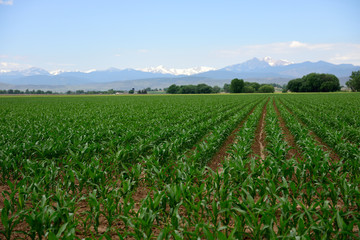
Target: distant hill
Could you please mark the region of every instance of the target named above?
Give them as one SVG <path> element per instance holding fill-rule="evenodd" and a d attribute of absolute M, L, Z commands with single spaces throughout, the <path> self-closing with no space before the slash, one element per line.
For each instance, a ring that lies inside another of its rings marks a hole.
<path fill-rule="evenodd" d="M 243 78 L 261 78 L 268 77 L 277 78 L 275 77 L 284 78 L 298 78 L 310 73 L 314 72 L 319 73 L 328 73 L 333 74 L 340 78 L 341 77 L 346 77 L 350 76 L 352 71 L 360 70 L 360 67 L 349 64 L 343 64 L 337 65 L 329 63 L 323 61 L 315 62 L 307 62 L 272 66 L 267 62 L 265 60 L 261 60 L 257 58 L 254 58 L 243 63 L 229 66 L 218 70 L 210 71 L 203 73 L 197 74 L 197 76 L 205 76 L 211 78 L 223 78 L 219 76 L 225 76 Z"/>
<path fill-rule="evenodd" d="M 20 71 L 0 72 L 0 89 L 36 89 L 58 91 L 76 90 L 80 89 L 87 90 L 106 90 L 110 89 L 127 90 L 132 88 L 141 89 L 148 87 L 155 88 L 163 88 L 175 84 L 179 85 L 205 83 L 213 86 L 216 85 L 221 86 L 225 83 L 229 83 L 234 78 L 241 78 L 247 81 L 255 81 L 261 83 L 272 83 L 285 84 L 292 79 L 301 77 L 311 72 L 324 73 L 330 73 L 335 75 L 339 78 L 342 85 L 344 85 L 352 71 L 358 71 L 360 67 L 349 64 L 343 64 L 337 65 L 322 61 L 314 62 L 292 63 L 285 60 L 274 60 L 269 57 L 262 59 L 254 58 L 242 63 L 228 66 L 217 70 L 205 71 L 212 68 L 203 67 L 179 70 L 173 69 L 165 69 L 163 66 L 155 68 L 149 68 L 141 70 L 129 69 L 119 70 L 121 69 L 111 68 L 106 70 L 86 72 L 59 72 L 52 74 L 43 69 L 37 68 L 32 68 Z M 196 74 L 189 75 L 191 72 Z"/>

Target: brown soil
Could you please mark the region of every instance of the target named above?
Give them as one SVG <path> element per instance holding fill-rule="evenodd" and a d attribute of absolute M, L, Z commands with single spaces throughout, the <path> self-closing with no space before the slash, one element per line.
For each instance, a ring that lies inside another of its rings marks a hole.
<path fill-rule="evenodd" d="M 6 191 L 11 192 L 10 189 L 10 187 L 6 184 L 2 185 L 0 185 L 0 209 L 4 208 L 4 205 L 5 199 L 2 193 L 4 193 Z"/>
<path fill-rule="evenodd" d="M 82 238 L 92 237 L 94 233 L 94 236 L 99 236 L 105 233 L 108 225 L 106 218 L 102 215 L 100 216 L 98 230 L 98 234 L 95 234 L 95 230 L 92 226 L 89 232 L 84 233 L 81 221 L 86 218 L 86 211 L 90 210 L 89 203 L 85 200 L 81 200 L 76 205 L 77 209 L 76 214 L 75 212 L 76 217 L 80 222 L 77 228 L 76 236 Z M 134 200 L 134 206 L 131 211 L 135 214 L 139 211 L 142 202 L 149 193 L 152 198 L 152 193 L 150 187 L 146 186 L 144 178 L 139 184 L 132 195 L 132 199 Z M 4 207 L 5 198 L 2 193 L 5 191 L 11 192 L 10 187 L 6 184 L 2 184 L 0 187 L 0 209 Z M 17 224 L 14 230 L 28 232 L 29 230 L 29 225 L 24 221 Z M 22 233 L 13 232 L 11 239 L 30 239 L 30 237 L 26 236 Z M 120 232 L 124 229 L 125 225 L 121 221 L 117 220 L 113 224 Z M 84 196 L 88 194 L 88 191 L 85 187 L 79 196 Z M 112 239 L 118 239 L 114 232 L 109 232 Z M 158 234 L 160 233 L 159 229 L 154 229 L 154 232 Z M 26 203 L 26 208 L 30 208 L 33 207 Z M 1 223 L 0 225 L 0 230 L 4 229 Z"/>
<path fill-rule="evenodd" d="M 317 145 L 321 147 L 322 150 L 329 153 L 331 159 L 335 162 L 341 161 L 340 160 L 341 158 L 336 154 L 332 148 L 331 148 L 318 136 L 309 128 L 309 134 L 313 137 L 316 142 Z M 281 104 L 287 109 L 290 114 L 294 116 L 297 121 L 299 121 L 300 124 L 306 127 L 308 126 L 300 119 L 297 116 L 293 111 L 283 104 L 281 100 L 280 99 Z"/>
<path fill-rule="evenodd" d="M 269 99 L 268 99 L 263 108 L 261 117 L 255 133 L 255 139 L 253 145 L 252 143 L 252 147 L 253 153 L 249 155 L 251 156 L 249 157 L 259 157 L 260 161 L 264 160 L 266 156 L 265 149 L 266 143 L 265 138 L 266 140 L 265 127 L 265 122 L 266 112 L 266 107 L 269 101 Z"/>
<path fill-rule="evenodd" d="M 212 158 L 208 165 L 213 171 L 217 171 L 220 172 L 222 171 L 221 165 L 225 158 L 229 155 L 227 152 L 230 148 L 230 147 L 234 142 L 238 133 L 248 118 L 253 112 L 257 106 L 259 104 L 256 104 L 251 110 L 248 114 L 241 122 L 232 132 L 227 138 L 224 142 L 220 149 L 218 151 Z"/>
<path fill-rule="evenodd" d="M 293 158 L 293 157 L 297 159 L 302 158 L 300 151 L 297 145 L 294 137 L 291 133 L 287 127 L 285 122 L 280 113 L 276 105 L 275 100 L 273 100 L 273 105 L 274 107 L 280 123 L 280 128 L 281 126 L 284 136 L 285 140 L 291 148 L 288 152 L 287 155 L 287 159 Z"/>

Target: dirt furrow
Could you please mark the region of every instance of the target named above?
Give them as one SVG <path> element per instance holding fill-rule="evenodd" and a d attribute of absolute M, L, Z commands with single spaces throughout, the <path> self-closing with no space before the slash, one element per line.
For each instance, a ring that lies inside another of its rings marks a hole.
<path fill-rule="evenodd" d="M 295 119 L 303 126 L 307 127 L 309 130 L 309 134 L 313 137 L 316 142 L 317 145 L 321 147 L 322 150 L 329 153 L 330 154 L 330 158 L 334 161 L 337 162 L 341 159 L 335 152 L 332 148 L 331 148 L 318 136 L 308 127 L 307 126 L 299 117 L 280 100 L 280 102 Z"/>
<path fill-rule="evenodd" d="M 293 157 L 297 159 L 302 158 L 302 156 L 299 149 L 297 145 L 294 137 L 290 131 L 287 127 L 285 122 L 280 113 L 275 102 L 275 100 L 273 100 L 273 105 L 276 113 L 278 117 L 280 124 L 280 128 L 281 126 L 284 136 L 285 140 L 291 148 L 288 152 L 287 155 L 287 159 L 293 158 Z"/>
<path fill-rule="evenodd" d="M 257 103 L 251 110 L 248 114 L 232 132 L 226 139 L 221 147 L 208 164 L 208 165 L 211 169 L 215 171 L 217 170 L 221 172 L 222 170 L 221 165 L 225 158 L 229 155 L 227 152 L 230 148 L 230 147 L 235 141 L 237 133 L 239 132 L 243 125 L 247 120 L 248 118 L 253 112 L 258 105 L 260 103 Z"/>
<path fill-rule="evenodd" d="M 249 156 L 252 157 L 256 157 L 256 156 L 260 157 L 260 161 L 264 160 L 266 156 L 265 150 L 266 144 L 265 138 L 266 140 L 265 126 L 266 108 L 270 98 L 269 98 L 265 104 L 263 108 L 260 120 L 255 133 L 255 138 L 254 142 L 252 146 L 253 153 Z"/>

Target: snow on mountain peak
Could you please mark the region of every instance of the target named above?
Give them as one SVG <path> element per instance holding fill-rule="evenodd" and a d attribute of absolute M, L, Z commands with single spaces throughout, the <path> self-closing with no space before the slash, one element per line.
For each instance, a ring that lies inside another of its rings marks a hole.
<path fill-rule="evenodd" d="M 20 71 L 22 75 L 26 76 L 41 75 L 48 75 L 49 73 L 49 72 L 43 69 L 34 67 L 30 67 L 32 68 L 25 69 Z"/>
<path fill-rule="evenodd" d="M 96 69 L 89 69 L 91 70 L 82 71 L 85 73 L 89 73 L 97 71 Z"/>
<path fill-rule="evenodd" d="M 262 59 L 262 60 L 266 62 L 271 66 L 284 66 L 289 65 L 294 63 L 295 62 L 291 62 L 287 60 L 275 60 L 268 56 L 267 56 Z"/>
<path fill-rule="evenodd" d="M 141 69 L 138 70 L 145 72 L 160 73 L 164 74 L 181 75 L 191 75 L 209 71 L 213 70 L 217 70 L 215 68 L 202 66 L 200 67 L 196 67 L 183 69 L 167 68 L 162 65 L 160 65 L 156 67 L 152 67 Z"/>
<path fill-rule="evenodd" d="M 95 69 L 92 69 L 84 71 L 76 70 L 68 70 L 70 71 L 65 70 L 57 69 L 59 70 L 50 71 L 49 73 L 52 75 L 58 75 L 64 73 L 71 72 L 75 72 L 90 73 L 98 70 Z"/>
<path fill-rule="evenodd" d="M 66 71 L 59 69 L 58 70 L 50 71 L 49 73 L 52 75 L 56 75 L 66 72 Z"/>

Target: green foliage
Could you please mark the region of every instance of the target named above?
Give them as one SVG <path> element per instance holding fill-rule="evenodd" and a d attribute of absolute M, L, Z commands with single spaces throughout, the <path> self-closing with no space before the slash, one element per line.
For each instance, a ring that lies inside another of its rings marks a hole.
<path fill-rule="evenodd" d="M 288 90 L 292 91 L 293 92 L 330 92 L 339 91 L 340 89 L 340 85 L 339 80 L 335 75 L 329 74 L 325 74 L 311 73 L 309 74 L 304 76 L 300 79 L 296 79 L 289 81 L 287 86 Z"/>
<path fill-rule="evenodd" d="M 173 84 L 170 86 L 169 87 L 166 92 L 170 94 L 175 94 L 179 92 L 180 88 L 180 87 L 174 84 Z"/>
<path fill-rule="evenodd" d="M 141 90 L 137 90 L 139 91 L 136 93 L 141 94 L 147 94 L 147 90 L 145 89 Z"/>
<path fill-rule="evenodd" d="M 244 84 L 244 80 L 235 78 L 235 79 L 232 80 L 230 84 L 230 92 L 233 93 L 241 93 L 243 90 Z"/>
<path fill-rule="evenodd" d="M 110 96 L 0 97 L 0 180 L 2 185 L 0 239 L 46 239 L 129 239 L 302 239 L 357 239 L 360 222 L 360 177 L 359 128 L 360 102 L 358 93 L 328 94 L 244 94 L 173 96 L 132 96 L 114 97 Z M 263 132 L 265 136 L 264 159 L 254 155 L 253 148 L 259 123 L 264 115 Z M 225 142 L 230 143 L 221 160 L 219 169 L 210 168 L 212 161 Z M 300 156 L 295 155 L 281 123 L 285 124 L 288 130 L 294 138 L 293 142 Z M 329 146 L 325 149 L 318 142 L 315 134 Z M 335 151 L 339 159 L 334 158 L 331 149 Z"/>
<path fill-rule="evenodd" d="M 218 86 L 214 86 L 213 89 L 213 93 L 220 93 L 221 92 L 221 88 Z"/>
<path fill-rule="evenodd" d="M 224 92 L 226 93 L 230 93 L 230 85 L 231 84 L 225 83 L 223 87 Z"/>
<path fill-rule="evenodd" d="M 270 85 L 265 84 L 263 85 L 259 88 L 259 92 L 262 93 L 274 93 L 275 91 L 274 87 Z"/>
<path fill-rule="evenodd" d="M 351 89 L 351 91 L 360 91 L 360 70 L 358 71 L 356 71 L 352 72 L 352 73 L 349 80 L 346 83 L 347 87 Z"/>
<path fill-rule="evenodd" d="M 168 88 L 166 92 L 170 94 L 203 94 L 216 93 L 220 92 L 220 91 L 219 87 L 215 86 L 214 88 L 205 84 L 191 85 L 184 85 L 178 86 L 174 84 Z"/>
<path fill-rule="evenodd" d="M 255 91 L 255 89 L 251 86 L 244 86 L 242 91 L 244 92 L 242 93 L 254 93 Z"/>
<path fill-rule="evenodd" d="M 261 85 L 259 83 L 255 82 L 245 82 L 244 86 L 246 87 L 247 86 L 252 87 L 254 90 L 255 91 L 257 92 L 259 89 Z"/>
<path fill-rule="evenodd" d="M 55 93 L 49 90 L 48 91 L 38 90 L 31 90 L 27 89 L 24 91 L 16 89 L 15 90 L 11 89 L 7 89 L 9 90 L 0 90 L 0 94 L 17 94 L 15 95 L 22 94 L 59 94 L 55 92 Z"/>

